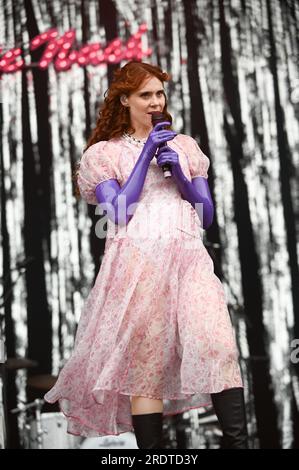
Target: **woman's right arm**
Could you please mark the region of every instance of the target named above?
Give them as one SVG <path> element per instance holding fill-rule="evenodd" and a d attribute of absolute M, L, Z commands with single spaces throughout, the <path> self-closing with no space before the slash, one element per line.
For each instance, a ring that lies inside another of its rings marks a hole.
<path fill-rule="evenodd" d="M 163 143 L 173 139 L 178 134 L 169 130 L 163 130 L 163 126 L 171 125 L 168 121 L 157 124 L 151 132 L 137 161 L 126 183 L 121 187 L 116 179 L 110 179 L 102 182 L 96 186 L 95 192 L 98 203 L 103 207 L 108 216 L 115 224 L 122 225 L 127 225 L 133 215 L 136 208 L 136 204 L 140 197 L 149 165 L 158 147 Z"/>

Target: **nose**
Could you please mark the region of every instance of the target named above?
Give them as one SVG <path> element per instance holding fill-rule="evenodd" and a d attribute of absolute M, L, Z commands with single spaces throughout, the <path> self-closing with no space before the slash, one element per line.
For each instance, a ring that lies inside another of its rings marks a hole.
<path fill-rule="evenodd" d="M 157 111 L 157 109 L 160 109 L 161 105 L 161 103 L 159 103 L 159 99 L 155 98 L 157 99 L 153 100 L 152 101 L 150 104 L 150 111 Z"/>
<path fill-rule="evenodd" d="M 152 96 L 150 104 L 151 107 L 155 107 L 159 106 L 160 102 L 160 99 L 158 97 L 154 96 Z"/>

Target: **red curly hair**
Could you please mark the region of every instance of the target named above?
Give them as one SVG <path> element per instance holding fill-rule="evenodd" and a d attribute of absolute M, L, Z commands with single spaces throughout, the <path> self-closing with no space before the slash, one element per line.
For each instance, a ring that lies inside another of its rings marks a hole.
<path fill-rule="evenodd" d="M 144 80 L 153 76 L 157 78 L 162 82 L 166 82 L 170 80 L 170 75 L 157 66 L 147 63 L 134 61 L 130 61 L 124 66 L 114 71 L 112 83 L 104 94 L 104 101 L 101 106 L 98 115 L 96 126 L 92 132 L 88 140 L 84 152 L 92 145 L 100 141 L 106 141 L 113 138 L 119 137 L 125 132 L 133 132 L 136 130 L 131 126 L 129 109 L 121 104 L 120 99 L 121 95 L 128 96 L 139 89 Z M 74 175 L 76 194 L 80 196 L 77 180 L 80 164 L 78 162 Z M 167 121 L 172 122 L 172 117 L 167 110 L 167 98 L 163 112 Z"/>

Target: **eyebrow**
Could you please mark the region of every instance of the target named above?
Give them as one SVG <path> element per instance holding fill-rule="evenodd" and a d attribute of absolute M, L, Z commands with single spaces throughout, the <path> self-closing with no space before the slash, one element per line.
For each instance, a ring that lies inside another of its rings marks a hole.
<path fill-rule="evenodd" d="M 146 93 L 154 93 L 152 91 L 144 90 L 146 91 L 142 91 L 138 92 L 141 94 Z M 157 94 L 159 92 L 164 92 L 164 89 L 161 89 L 157 90 Z"/>

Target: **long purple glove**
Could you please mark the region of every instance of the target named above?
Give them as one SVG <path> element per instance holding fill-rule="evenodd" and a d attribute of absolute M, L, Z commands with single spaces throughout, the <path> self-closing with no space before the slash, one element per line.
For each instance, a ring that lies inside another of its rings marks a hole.
<path fill-rule="evenodd" d="M 162 122 L 155 125 L 149 136 L 139 157 L 126 183 L 121 188 L 116 179 L 110 179 L 101 183 L 96 186 L 95 192 L 97 200 L 100 203 L 110 219 L 116 224 L 121 225 L 127 225 L 134 212 L 142 190 L 149 165 L 156 152 L 157 149 L 161 144 L 173 139 L 178 134 L 170 130 L 164 130 L 163 126 L 169 126 L 170 122 Z M 130 207 L 129 212 L 128 209 L 131 204 L 135 205 Z"/>
<path fill-rule="evenodd" d="M 172 174 L 183 197 L 185 199 L 194 207 L 202 223 L 202 227 L 206 230 L 212 223 L 214 215 L 214 207 L 207 179 L 201 176 L 193 178 L 191 183 L 185 176 L 180 165 L 178 155 L 174 150 L 167 146 L 160 148 L 157 154 L 157 164 L 161 167 L 166 163 L 171 163 Z M 200 203 L 203 204 L 202 218 L 200 208 L 195 205 Z"/>

